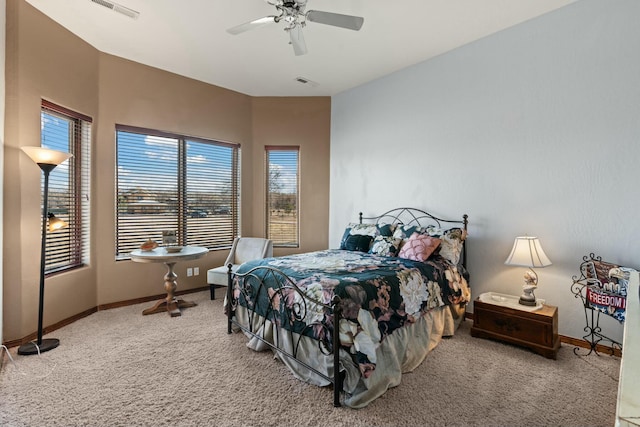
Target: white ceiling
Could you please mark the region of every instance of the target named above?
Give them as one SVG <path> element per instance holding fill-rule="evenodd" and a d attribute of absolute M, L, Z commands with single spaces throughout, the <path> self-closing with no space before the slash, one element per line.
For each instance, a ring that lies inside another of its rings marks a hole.
<path fill-rule="evenodd" d="M 87 0 L 26 0 L 32 5 L 101 51 L 253 96 L 330 96 L 349 89 L 561 7 L 578 0 L 308 0 L 306 9 L 362 16 L 365 23 L 359 32 L 311 22 L 303 30 L 309 53 L 296 57 L 281 23 L 264 26 L 235 36 L 227 33 L 226 29 L 264 16 L 277 14 L 275 8 L 262 0 L 115 0 L 118 4 L 141 13 L 135 20 Z M 317 82 L 316 86 L 295 81 L 297 76 Z"/>

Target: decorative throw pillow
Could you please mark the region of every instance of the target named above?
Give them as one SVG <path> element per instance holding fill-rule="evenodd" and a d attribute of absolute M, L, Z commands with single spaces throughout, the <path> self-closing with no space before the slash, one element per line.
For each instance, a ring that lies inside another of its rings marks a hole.
<path fill-rule="evenodd" d="M 416 232 L 420 233 L 424 230 L 422 227 L 415 225 L 404 225 L 400 224 L 394 229 L 393 237 L 401 239 L 406 242 L 412 234 Z"/>
<path fill-rule="evenodd" d="M 396 226 L 395 224 L 377 224 L 376 226 L 378 231 L 378 235 L 391 237 L 393 234 L 395 230 Z"/>
<path fill-rule="evenodd" d="M 423 234 L 424 228 L 418 225 L 407 225 L 399 224 L 395 229 L 393 236 L 395 238 L 400 239 L 400 244 L 399 248 L 401 249 L 407 242 L 412 234 L 417 233 Z"/>
<path fill-rule="evenodd" d="M 341 239 L 340 245 L 340 249 L 346 249 L 346 242 L 347 238 L 351 235 L 362 234 L 368 234 L 366 233 L 370 230 L 359 229 L 361 228 L 355 228 L 360 224 L 354 223 L 349 223 L 345 230 Z M 355 229 L 359 231 L 357 231 L 351 232 Z"/>
<path fill-rule="evenodd" d="M 463 242 L 467 236 L 466 231 L 460 228 L 443 229 L 435 226 L 430 226 L 425 229 L 425 231 L 429 236 L 440 238 L 442 242 L 440 246 L 439 253 L 442 257 L 450 261 L 453 265 L 457 265 L 459 263 L 463 246 Z"/>
<path fill-rule="evenodd" d="M 348 225 L 351 229 L 350 234 L 355 235 L 368 235 L 374 237 L 378 234 L 378 230 L 375 224 L 366 224 L 352 223 Z"/>
<path fill-rule="evenodd" d="M 372 242 L 373 238 L 367 235 L 349 235 L 345 241 L 345 245 L 344 249 L 351 251 L 355 251 L 368 252 Z"/>
<path fill-rule="evenodd" d="M 369 252 L 371 254 L 394 257 L 398 255 L 401 239 L 397 239 L 392 236 L 376 236 Z"/>
<path fill-rule="evenodd" d="M 417 261 L 425 261 L 437 249 L 440 244 L 441 240 L 437 238 L 415 232 L 410 237 L 402 247 L 398 256 L 400 257 Z"/>
<path fill-rule="evenodd" d="M 372 237 L 372 239 L 379 235 L 386 236 L 392 236 L 394 229 L 394 225 L 388 224 L 369 224 L 349 223 L 343 234 L 340 245 L 340 249 L 346 249 L 345 244 L 347 238 L 351 235 L 367 235 Z"/>

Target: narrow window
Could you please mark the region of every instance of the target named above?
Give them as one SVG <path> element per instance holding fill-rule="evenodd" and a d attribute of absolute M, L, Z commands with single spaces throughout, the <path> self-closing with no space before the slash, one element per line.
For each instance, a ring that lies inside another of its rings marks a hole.
<path fill-rule="evenodd" d="M 90 171 L 91 118 L 43 100 L 41 110 L 41 147 L 72 153 L 73 157 L 55 168 L 50 174 L 49 183 L 48 211 L 66 222 L 68 226 L 54 232 L 47 233 L 47 250 L 45 266 L 45 272 L 49 274 L 89 264 L 90 243 Z"/>
<path fill-rule="evenodd" d="M 118 125 L 116 131 L 117 157 L 117 208 L 116 259 L 127 259 L 131 251 L 137 248 L 149 238 L 161 244 L 163 230 L 175 230 L 180 245 L 202 246 L 211 249 L 221 249 L 230 247 L 239 229 L 239 163 L 240 145 L 189 137 L 152 130 Z"/>
<path fill-rule="evenodd" d="M 273 241 L 275 247 L 299 247 L 299 146 L 266 146 L 266 236 Z"/>

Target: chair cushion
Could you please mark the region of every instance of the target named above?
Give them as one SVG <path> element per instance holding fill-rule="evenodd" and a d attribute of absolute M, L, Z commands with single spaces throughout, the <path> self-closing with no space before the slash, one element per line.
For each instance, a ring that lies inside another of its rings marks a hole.
<path fill-rule="evenodd" d="M 234 264 L 241 264 L 248 261 L 263 258 L 263 253 L 265 248 L 266 240 L 267 239 L 259 238 L 242 237 L 238 241 L 235 251 L 235 257 Z"/>
<path fill-rule="evenodd" d="M 224 286 L 228 286 L 228 270 L 227 266 L 222 266 L 207 270 L 207 283 L 217 285 Z M 240 264 L 233 264 L 232 267 L 232 271 L 235 272 L 239 268 Z"/>

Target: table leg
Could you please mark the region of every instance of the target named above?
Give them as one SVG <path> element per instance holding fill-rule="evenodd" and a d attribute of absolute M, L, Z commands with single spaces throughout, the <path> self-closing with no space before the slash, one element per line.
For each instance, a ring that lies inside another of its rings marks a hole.
<path fill-rule="evenodd" d="M 193 302 L 185 301 L 174 296 L 175 291 L 177 288 L 177 276 L 173 270 L 175 262 L 166 262 L 168 270 L 164 277 L 165 283 L 165 288 L 167 295 L 165 299 L 157 302 L 155 305 L 143 311 L 143 315 L 153 314 L 164 311 L 167 311 L 171 317 L 181 316 L 180 308 L 186 308 L 196 306 L 197 304 Z"/>

